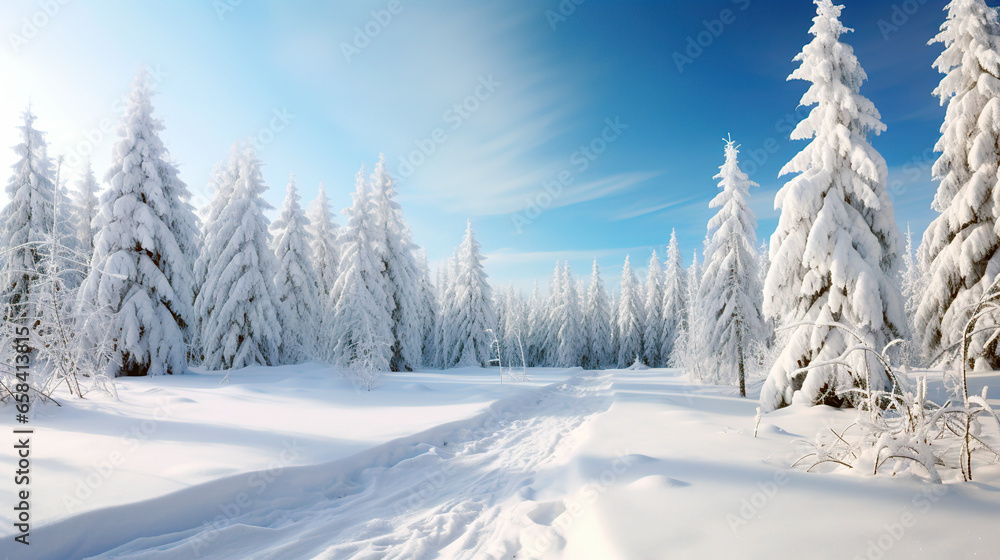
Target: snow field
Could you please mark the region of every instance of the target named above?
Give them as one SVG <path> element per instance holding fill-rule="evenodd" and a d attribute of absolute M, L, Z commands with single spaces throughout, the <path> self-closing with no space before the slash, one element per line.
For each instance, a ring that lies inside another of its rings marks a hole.
<path fill-rule="evenodd" d="M 234 410 L 231 415 L 201 416 L 188 409 L 184 416 L 205 424 L 199 429 L 165 431 L 148 446 L 169 451 L 214 441 L 215 455 L 203 454 L 173 481 L 183 489 L 148 479 L 145 495 L 49 523 L 33 532 L 41 558 L 78 557 L 164 559 L 220 558 L 417 559 L 642 559 L 728 557 L 782 557 L 790 553 L 812 558 L 994 557 L 1000 543 L 995 527 L 1000 504 L 1000 466 L 979 468 L 974 483 L 927 484 L 917 468 L 876 477 L 845 470 L 809 473 L 788 467 L 806 452 L 804 441 L 853 423 L 856 411 L 798 405 L 765 415 L 754 438 L 757 381 L 748 387 L 752 399 L 738 398 L 733 387 L 694 384 L 678 370 L 531 370 L 532 385 L 500 385 L 490 369 L 393 375 L 377 393 L 355 393 L 343 379 L 321 383 L 322 368 L 292 368 L 253 368 L 228 386 L 216 387 L 214 374 L 127 382 L 128 392 L 148 398 L 153 387 L 165 398 L 182 389 L 196 402 L 191 408 Z M 281 410 L 300 410 L 302 418 L 290 417 L 282 431 L 264 418 Z M 1000 382 L 1000 373 L 973 377 L 971 391 Z M 940 376 L 931 379 L 930 394 L 935 400 L 945 395 Z M 226 460 L 232 451 L 247 458 L 238 470 Z M 248 423 L 244 440 L 238 440 L 232 422 Z M 340 439 L 345 433 L 368 434 L 365 441 Z M 89 431 L 102 424 L 92 421 L 77 428 Z M 282 447 L 293 428 L 296 443 Z M 124 483 L 117 472 L 107 485 Z"/>
<path fill-rule="evenodd" d="M 228 477 L 256 492 L 256 485 L 295 466 L 326 463 L 355 455 L 373 447 L 454 421 L 477 416 L 496 400 L 521 398 L 545 385 L 566 379 L 572 370 L 551 370 L 537 373 L 529 383 L 499 385 L 497 375 L 476 369 L 436 373 L 397 374 L 386 378 L 375 392 L 362 391 L 324 365 L 310 364 L 295 367 L 249 368 L 232 373 L 227 384 L 220 384 L 223 374 L 207 373 L 151 378 L 119 380 L 120 401 L 62 399 L 62 409 L 41 409 L 36 418 L 36 498 L 31 509 L 38 529 L 72 516 L 129 503 L 141 502 Z M 145 508 L 154 523 L 160 514 Z M 5 449 L 0 455 L 9 458 L 10 451 Z"/>

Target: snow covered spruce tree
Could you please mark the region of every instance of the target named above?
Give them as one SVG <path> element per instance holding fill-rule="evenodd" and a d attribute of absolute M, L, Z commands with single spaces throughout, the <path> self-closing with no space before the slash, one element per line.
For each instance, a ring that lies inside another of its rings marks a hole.
<path fill-rule="evenodd" d="M 526 357 L 529 367 L 541 366 L 544 361 L 544 327 L 545 299 L 541 294 L 539 283 L 536 279 L 528 303 L 528 332 L 526 337 L 527 343 Z"/>
<path fill-rule="evenodd" d="M 37 293 L 33 293 L 37 281 L 44 272 L 41 268 L 55 221 L 54 207 L 55 185 L 43 135 L 34 126 L 35 117 L 29 106 L 23 115 L 23 124 L 18 128 L 22 142 L 13 149 L 19 158 L 13 167 L 14 171 L 6 187 L 8 202 L 0 214 L 0 283 L 0 295 L 2 299 L 3 321 L 26 325 L 31 320 L 38 317 Z"/>
<path fill-rule="evenodd" d="M 919 337 L 920 333 L 916 326 L 916 318 L 920 303 L 924 296 L 926 288 L 926 276 L 922 265 L 914 250 L 912 233 L 908 223 L 905 238 L 905 249 L 902 257 L 903 265 L 900 281 L 906 315 L 912 338 L 911 344 L 915 348 L 922 348 Z M 919 355 L 919 351 L 909 353 L 910 362 L 915 362 Z"/>
<path fill-rule="evenodd" d="M 450 352 L 454 345 L 454 327 L 455 316 L 454 303 L 455 280 L 457 276 L 457 248 L 438 272 L 439 308 L 437 334 L 435 342 L 437 349 L 435 362 L 436 366 L 443 369 L 448 367 Z"/>
<path fill-rule="evenodd" d="M 229 161 L 220 161 L 214 166 L 209 184 L 214 196 L 209 204 L 200 210 L 202 226 L 202 243 L 205 250 L 201 251 L 194 263 L 194 306 L 196 338 L 194 352 L 204 363 L 204 346 L 201 340 L 207 318 L 212 314 L 215 298 L 204 292 L 204 288 L 213 257 L 207 249 L 217 244 L 215 237 L 219 229 L 219 217 L 228 204 L 239 173 L 240 147 L 238 142 L 231 145 Z"/>
<path fill-rule="evenodd" d="M 618 343 L 618 367 L 628 367 L 643 356 L 643 334 L 644 330 L 642 296 L 638 281 L 631 267 L 629 256 L 627 254 L 623 268 L 620 295 L 619 295 L 616 317 L 616 336 Z"/>
<path fill-rule="evenodd" d="M 762 310 L 762 289 L 758 278 L 757 261 L 756 219 L 749 207 L 749 188 L 756 185 L 738 166 L 738 146 L 728 139 L 725 150 L 725 161 L 716 177 L 722 190 L 708 205 L 719 210 L 708 224 L 709 243 L 705 251 L 705 265 L 699 290 L 700 308 L 690 313 L 703 316 L 706 322 L 704 342 L 714 358 L 714 364 L 723 380 L 738 382 L 741 397 L 746 397 L 746 373 L 752 362 L 755 345 L 765 337 Z"/>
<path fill-rule="evenodd" d="M 683 317 L 669 362 L 669 367 L 683 369 L 694 378 L 716 383 L 720 381 L 717 370 L 710 364 L 709 355 L 710 349 L 706 343 L 707 327 L 702 302 L 699 296 L 701 281 L 701 268 L 698 261 L 698 251 L 694 251 L 691 265 L 684 273 L 684 284 L 685 294 L 683 300 Z"/>
<path fill-rule="evenodd" d="M 279 319 L 282 329 L 282 340 L 281 363 L 300 363 L 316 357 L 319 319 L 325 308 L 319 293 L 318 280 L 313 266 L 309 235 L 305 229 L 308 221 L 300 204 L 300 197 L 292 175 L 287 186 L 286 195 L 280 216 L 270 227 L 273 237 L 274 252 L 277 259 L 277 273 L 275 278 L 279 307 Z"/>
<path fill-rule="evenodd" d="M 666 266 L 663 279 L 663 302 L 661 306 L 662 324 L 659 330 L 660 334 L 660 353 L 661 359 L 664 363 L 669 362 L 676 346 L 676 341 L 685 320 L 685 295 L 686 287 L 684 266 L 676 235 L 676 230 L 672 230 L 668 248 Z"/>
<path fill-rule="evenodd" d="M 76 218 L 79 214 L 75 202 L 75 198 L 68 186 L 68 181 L 64 176 L 63 170 L 64 156 L 59 155 L 54 162 L 55 172 L 57 227 L 57 240 L 65 246 L 74 250 L 78 249 Z"/>
<path fill-rule="evenodd" d="M 436 334 L 438 318 L 438 302 L 435 288 L 431 281 L 428 261 L 425 250 L 421 248 L 417 253 L 417 262 L 419 278 L 422 309 L 422 338 L 423 342 L 422 355 L 423 365 L 434 365 L 437 352 L 436 345 Z"/>
<path fill-rule="evenodd" d="M 767 275 L 770 267 L 770 259 L 768 243 L 766 239 L 761 242 L 761 246 L 758 249 L 758 281 L 762 289 L 766 282 Z M 765 332 L 766 336 L 765 341 L 765 348 L 771 348 L 777 336 L 777 322 L 776 318 L 770 317 L 769 318 L 765 312 L 764 316 Z"/>
<path fill-rule="evenodd" d="M 215 224 L 216 230 L 205 250 L 209 255 L 209 266 L 205 282 L 198 296 L 210 314 L 203 319 L 201 339 L 205 355 L 205 366 L 216 370 L 241 368 L 253 365 L 274 365 L 281 362 L 282 327 L 279 317 L 280 301 L 274 279 L 278 270 L 278 262 L 271 248 L 271 239 L 264 211 L 271 207 L 261 198 L 267 188 L 261 177 L 260 162 L 251 147 L 246 147 L 238 156 L 237 171 L 227 203 L 221 211 Z"/>
<path fill-rule="evenodd" d="M 508 303 L 508 292 L 512 290 L 512 285 L 493 289 L 493 303 L 494 315 L 497 320 L 497 325 L 495 332 L 498 339 L 502 341 L 505 327 L 506 311 Z"/>
<path fill-rule="evenodd" d="M 561 274 L 560 291 L 556 300 L 553 325 L 556 329 L 558 345 L 557 354 L 557 365 L 561 367 L 577 367 L 581 365 L 584 350 L 585 336 L 580 301 L 575 279 L 567 261 L 562 265 Z"/>
<path fill-rule="evenodd" d="M 334 220 L 323 183 L 319 183 L 318 196 L 310 203 L 307 213 L 309 220 L 307 230 L 310 236 L 311 250 L 313 257 L 314 269 L 317 275 L 319 284 L 319 293 L 326 299 L 331 292 L 338 276 L 339 261 L 338 234 L 339 226 Z"/>
<path fill-rule="evenodd" d="M 511 288 L 506 291 L 505 296 L 507 300 L 503 331 L 503 337 L 501 341 L 504 367 L 527 367 L 525 336 L 527 331 L 528 311 L 528 306 L 521 291 Z"/>
<path fill-rule="evenodd" d="M 192 268 L 200 243 L 196 216 L 188 201 L 190 197 L 186 186 L 179 178 L 159 135 L 163 125 L 153 115 L 148 74 L 141 71 L 136 77 L 106 180 L 109 186 L 101 198 L 101 208 L 94 222 L 97 232 L 91 268 L 79 291 L 80 304 L 106 308 L 113 314 L 110 327 L 114 344 L 114 357 L 108 364 L 108 376 L 150 375 L 185 372 L 189 345 L 193 333 L 188 329 L 194 325 Z M 100 316 L 84 325 L 83 331 L 88 344 L 101 345 L 108 326 Z"/>
<path fill-rule="evenodd" d="M 562 296 L 563 286 L 563 278 L 561 262 L 556 261 L 550 281 L 549 296 L 543 301 L 544 313 L 540 316 L 542 320 L 540 332 L 542 336 L 540 340 L 543 360 L 541 365 L 553 367 L 559 367 L 559 330 L 558 303 Z"/>
<path fill-rule="evenodd" d="M 486 330 L 495 328 L 496 322 L 491 302 L 492 298 L 491 289 L 480 252 L 480 246 L 476 240 L 471 221 L 468 221 L 465 237 L 457 252 L 457 274 L 454 280 L 453 293 L 453 314 L 450 327 L 453 331 L 453 335 L 450 339 L 453 345 L 448 352 L 448 367 L 476 366 L 487 367 L 491 359 L 491 345 L 494 339 Z"/>
<path fill-rule="evenodd" d="M 932 207 L 939 214 L 924 234 L 918 256 L 928 276 L 928 286 L 916 313 L 917 338 L 923 342 L 925 355 L 930 359 L 960 342 L 967 322 L 979 301 L 1000 271 L 1000 188 L 997 184 L 1000 155 L 1000 32 L 996 10 L 981 0 L 954 0 L 947 5 L 947 19 L 932 42 L 943 43 L 944 50 L 933 66 L 945 75 L 934 93 L 947 108 L 940 139 L 934 149 L 942 154 L 932 168 L 934 178 L 940 182 Z M 1000 347 L 988 328 L 1000 324 L 996 317 L 986 316 L 976 326 L 986 331 L 972 336 L 968 355 L 977 368 L 1000 369 Z"/>
<path fill-rule="evenodd" d="M 375 246 L 383 263 L 382 274 L 389 299 L 387 303 L 392 320 L 392 328 L 394 339 L 390 367 L 393 371 L 414 370 L 422 366 L 423 330 L 424 322 L 422 298 L 420 293 L 419 272 L 414 253 L 416 248 L 399 204 L 395 200 L 396 192 L 392 178 L 386 168 L 384 153 L 380 155 L 371 178 L 378 227 L 382 238 Z"/>
<path fill-rule="evenodd" d="M 98 184 L 93 172 L 90 161 L 88 161 L 83 174 L 76 188 L 76 199 L 74 207 L 76 213 L 75 217 L 77 241 L 80 252 L 89 258 L 93 256 L 96 230 L 93 226 L 93 221 L 98 212 L 99 204 L 97 196 Z"/>
<path fill-rule="evenodd" d="M 664 361 L 660 349 L 660 343 L 662 339 L 661 330 L 663 326 L 663 289 L 664 281 L 662 267 L 655 249 L 651 256 L 645 288 L 644 311 L 645 320 L 643 337 L 644 361 L 649 367 L 660 367 Z"/>
<path fill-rule="evenodd" d="M 590 369 L 603 369 L 613 367 L 618 362 L 613 353 L 613 332 L 611 303 L 604 283 L 600 275 L 600 271 L 596 258 L 593 263 L 590 283 L 586 296 L 583 322 L 586 335 L 586 341 L 584 348 L 583 367 Z"/>
<path fill-rule="evenodd" d="M 341 258 L 338 277 L 330 296 L 333 310 L 332 327 L 330 334 L 330 354 L 337 365 L 365 375 L 389 370 L 393 344 L 392 321 L 388 303 L 389 299 L 382 273 L 383 262 L 380 256 L 382 252 L 376 246 L 383 238 L 378 223 L 376 206 L 369 189 L 362 166 L 357 175 L 352 207 L 345 211 L 349 220 L 341 233 Z"/>
<path fill-rule="evenodd" d="M 890 381 L 879 361 L 867 352 L 854 352 L 844 357 L 850 367 L 817 364 L 837 359 L 858 342 L 846 329 L 830 325 L 839 324 L 858 334 L 868 346 L 878 349 L 904 332 L 905 322 L 901 295 L 892 277 L 897 268 L 899 238 L 890 201 L 885 188 L 887 169 L 883 159 L 867 140 L 869 133 L 880 134 L 885 128 L 874 105 L 858 92 L 866 76 L 851 48 L 838 40 L 847 30 L 839 20 L 842 8 L 827 0 L 816 0 L 817 13 L 810 31 L 814 38 L 795 59 L 801 65 L 789 77 L 812 83 L 800 102 L 805 106 L 816 105 L 791 134 L 792 140 L 813 140 L 781 170 L 781 175 L 797 173 L 776 195 L 775 206 L 781 210 L 778 227 L 771 239 L 771 264 L 764 289 L 764 310 L 767 315 L 794 323 L 810 323 L 794 327 L 761 392 L 761 406 L 766 412 L 790 404 L 794 397 L 809 403 L 842 406 L 851 402 L 843 391 L 852 387 L 891 390 Z"/>
<path fill-rule="evenodd" d="M 56 158 L 54 180 L 55 191 L 54 200 L 54 213 L 56 221 L 52 228 L 54 236 L 49 243 L 49 248 L 46 252 L 51 256 L 51 261 L 59 271 L 59 291 L 64 294 L 79 287 L 86 273 L 92 253 L 82 253 L 79 249 L 77 234 L 76 218 L 78 213 L 66 184 L 62 177 L 63 155 Z"/>

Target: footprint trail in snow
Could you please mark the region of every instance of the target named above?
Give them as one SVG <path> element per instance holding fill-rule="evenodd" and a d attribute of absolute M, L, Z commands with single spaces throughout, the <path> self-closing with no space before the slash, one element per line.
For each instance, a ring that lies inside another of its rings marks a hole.
<path fill-rule="evenodd" d="M 328 560 L 353 559 L 403 559 L 446 558 L 503 560 L 523 557 L 521 537 L 534 529 L 547 529 L 566 508 L 559 502 L 535 502 L 535 475 L 550 463 L 566 455 L 581 438 L 579 427 L 611 405 L 611 374 L 585 372 L 560 385 L 551 386 L 529 397 L 535 401 L 502 408 L 478 427 L 455 431 L 455 440 L 436 445 L 420 444 L 418 453 L 401 450 L 402 459 L 360 469 L 330 488 L 302 488 L 299 496 L 276 496 L 256 501 L 250 509 L 232 518 L 221 528 L 209 526 L 158 537 L 133 541 L 95 558 L 187 559 L 192 558 L 272 559 L 311 558 Z M 560 547 L 558 534 L 549 529 L 546 534 L 554 536 L 551 547 Z"/>

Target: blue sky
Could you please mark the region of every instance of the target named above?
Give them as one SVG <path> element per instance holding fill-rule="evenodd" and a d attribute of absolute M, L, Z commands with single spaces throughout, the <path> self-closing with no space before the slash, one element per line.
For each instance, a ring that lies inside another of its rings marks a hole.
<path fill-rule="evenodd" d="M 154 103 L 166 126 L 163 137 L 199 204 L 205 201 L 208 173 L 236 138 L 257 137 L 271 204 L 279 205 L 289 173 L 294 171 L 304 198 L 311 199 L 324 181 L 337 211 L 348 204 L 355 172 L 364 161 L 369 171 L 382 151 L 400 180 L 400 199 L 415 236 L 434 262 L 445 258 L 460 240 L 467 217 L 475 223 L 493 281 L 529 287 L 532 279 L 546 280 L 556 259 L 568 259 L 577 274 L 589 274 L 590 261 L 597 256 L 609 282 L 616 282 L 626 252 L 641 271 L 655 247 L 662 256 L 672 228 L 676 228 L 686 260 L 702 244 L 726 134 L 742 145 L 744 167 L 761 186 L 752 193 L 762 241 L 777 225 L 772 197 L 783 182 L 776 173 L 805 143 L 787 140 L 805 83 L 785 81 L 803 44 L 815 9 L 808 0 L 705 0 L 680 2 L 528 1 L 483 2 L 391 0 L 341 2 L 254 0 L 112 2 L 108 0 L 16 0 L 0 4 L 2 89 L 0 145 L 13 146 L 19 115 L 30 99 L 54 150 L 75 163 L 89 152 L 102 179 L 114 137 L 101 129 L 122 116 L 121 102 L 138 67 L 152 68 L 159 93 Z M 943 111 L 931 93 L 941 76 L 930 67 L 941 46 L 927 44 L 944 18 L 944 0 L 882 2 L 848 1 L 842 20 L 856 32 L 846 36 L 870 77 L 862 91 L 879 108 L 889 131 L 872 141 L 890 164 L 889 184 L 901 228 L 908 221 L 919 235 L 934 216 L 929 207 L 935 190 L 929 171 Z M 0 168 L 9 169 L 15 154 L 2 150 Z"/>

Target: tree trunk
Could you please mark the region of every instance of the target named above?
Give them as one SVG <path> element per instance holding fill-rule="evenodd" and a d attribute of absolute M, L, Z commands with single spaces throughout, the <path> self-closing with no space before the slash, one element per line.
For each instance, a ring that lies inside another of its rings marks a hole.
<path fill-rule="evenodd" d="M 739 376 L 740 396 L 745 398 L 746 396 L 745 367 L 745 363 L 744 356 L 742 350 L 739 353 Z"/>

